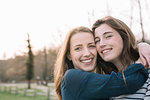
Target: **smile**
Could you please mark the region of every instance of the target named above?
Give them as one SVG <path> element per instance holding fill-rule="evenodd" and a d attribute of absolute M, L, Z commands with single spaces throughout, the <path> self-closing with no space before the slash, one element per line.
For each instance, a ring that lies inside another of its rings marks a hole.
<path fill-rule="evenodd" d="M 92 61 L 92 57 L 91 59 L 81 60 L 81 62 L 86 63 L 88 63 Z"/>
<path fill-rule="evenodd" d="M 109 48 L 111 49 L 106 49 L 101 51 L 102 54 L 105 54 L 111 51 L 113 49 Z"/>

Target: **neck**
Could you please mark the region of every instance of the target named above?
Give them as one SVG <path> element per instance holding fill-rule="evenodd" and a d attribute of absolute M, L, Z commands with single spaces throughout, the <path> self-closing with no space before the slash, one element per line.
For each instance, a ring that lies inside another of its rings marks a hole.
<path fill-rule="evenodd" d="M 116 60 L 111 62 L 117 67 L 119 73 L 120 72 L 121 72 L 125 66 L 122 64 L 120 60 Z"/>
<path fill-rule="evenodd" d="M 114 63 L 114 64 L 117 68 L 120 73 L 122 71 L 124 67 L 121 62 L 117 63 Z"/>
<path fill-rule="evenodd" d="M 128 64 L 124 65 L 120 62 L 122 61 L 118 61 L 115 63 L 114 64 L 118 69 L 119 73 L 120 72 L 124 70 L 131 64 L 132 64 L 131 62 L 128 66 Z"/>

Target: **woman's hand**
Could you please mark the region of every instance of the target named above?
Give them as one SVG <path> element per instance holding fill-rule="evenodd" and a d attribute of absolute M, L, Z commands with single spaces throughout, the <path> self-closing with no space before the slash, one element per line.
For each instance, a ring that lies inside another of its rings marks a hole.
<path fill-rule="evenodd" d="M 144 66 L 148 68 L 148 65 L 150 68 L 150 45 L 148 43 L 144 43 L 142 42 L 138 44 L 137 43 L 137 48 L 139 52 L 140 58 L 143 63 Z"/>
<path fill-rule="evenodd" d="M 141 59 L 140 58 L 134 63 L 142 63 L 144 65 Z"/>

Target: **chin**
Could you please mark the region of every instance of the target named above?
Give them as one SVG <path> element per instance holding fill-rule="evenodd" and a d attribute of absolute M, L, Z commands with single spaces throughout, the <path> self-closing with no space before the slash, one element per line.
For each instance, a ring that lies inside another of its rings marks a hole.
<path fill-rule="evenodd" d="M 111 61 L 111 59 L 109 58 L 103 58 L 103 60 L 107 62 Z"/>
<path fill-rule="evenodd" d="M 84 71 L 93 72 L 94 71 L 94 67 L 93 69 L 87 69 Z"/>

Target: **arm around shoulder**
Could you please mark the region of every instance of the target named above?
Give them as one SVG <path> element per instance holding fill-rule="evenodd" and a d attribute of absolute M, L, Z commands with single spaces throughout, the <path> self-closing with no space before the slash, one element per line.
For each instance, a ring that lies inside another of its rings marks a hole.
<path fill-rule="evenodd" d="M 79 70 L 73 69 L 69 70 L 66 72 L 62 81 L 62 84 L 61 89 L 64 95 L 63 96 L 64 98 L 69 95 L 73 95 L 71 96 L 77 99 L 81 99 L 82 98 L 88 100 L 95 99 L 110 98 L 108 97 L 118 96 L 124 94 L 134 93 L 137 90 L 142 86 L 147 78 L 148 74 L 145 68 L 140 64 L 136 64 L 128 67 L 124 72 L 125 77 L 127 84 L 126 86 L 125 84 L 122 73 L 118 73 L 112 72 L 112 74 L 110 75 L 104 75 L 95 73 L 91 73 Z M 66 98 L 65 100 L 67 100 Z"/>

